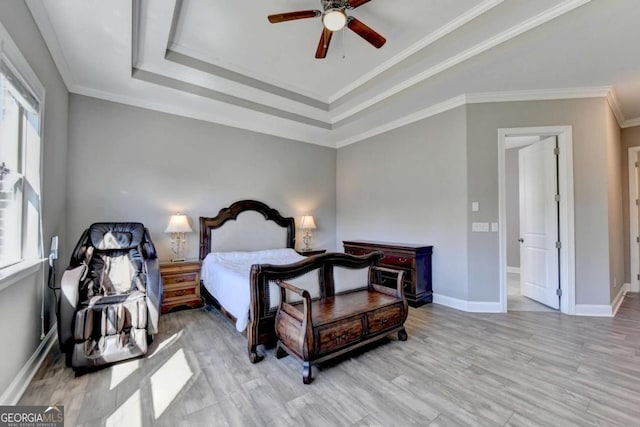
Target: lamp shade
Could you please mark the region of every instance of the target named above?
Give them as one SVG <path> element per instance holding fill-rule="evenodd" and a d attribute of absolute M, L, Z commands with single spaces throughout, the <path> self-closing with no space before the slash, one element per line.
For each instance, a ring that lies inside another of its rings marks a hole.
<path fill-rule="evenodd" d="M 309 215 L 304 215 L 306 216 L 302 216 L 300 223 L 300 228 L 303 229 L 315 229 L 316 225 L 313 216 Z"/>
<path fill-rule="evenodd" d="M 178 213 L 171 216 L 167 227 L 165 231 L 167 233 L 186 233 L 193 232 L 188 222 L 186 215 Z"/>
<path fill-rule="evenodd" d="M 342 29 L 346 25 L 347 21 L 347 17 L 343 11 L 339 9 L 329 9 L 323 14 L 322 21 L 325 28 L 331 31 L 338 31 Z"/>

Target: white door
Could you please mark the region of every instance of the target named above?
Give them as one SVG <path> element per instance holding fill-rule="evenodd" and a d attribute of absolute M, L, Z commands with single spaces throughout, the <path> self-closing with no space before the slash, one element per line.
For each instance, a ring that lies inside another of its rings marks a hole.
<path fill-rule="evenodd" d="M 554 136 L 521 149 L 519 155 L 520 231 L 521 293 L 525 296 L 555 309 L 559 309 L 559 298 L 557 291 L 559 284 L 559 258 L 556 244 L 558 240 L 558 203 L 556 199 L 557 185 L 556 140 Z"/>

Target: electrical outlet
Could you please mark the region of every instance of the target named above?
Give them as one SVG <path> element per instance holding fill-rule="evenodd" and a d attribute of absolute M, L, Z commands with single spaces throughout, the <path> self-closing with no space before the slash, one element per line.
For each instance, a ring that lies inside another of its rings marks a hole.
<path fill-rule="evenodd" d="M 473 224 L 472 222 L 472 232 L 489 232 L 489 223 L 474 222 Z"/>
<path fill-rule="evenodd" d="M 616 288 L 617 288 L 617 278 L 615 275 L 613 278 L 613 287 Z"/>

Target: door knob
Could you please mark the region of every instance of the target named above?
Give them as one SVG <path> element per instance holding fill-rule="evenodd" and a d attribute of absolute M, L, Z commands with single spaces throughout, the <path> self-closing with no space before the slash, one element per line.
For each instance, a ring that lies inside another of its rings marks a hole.
<path fill-rule="evenodd" d="M 522 242 L 523 244 L 524 240 L 523 238 L 519 238 L 518 240 L 521 244 Z"/>

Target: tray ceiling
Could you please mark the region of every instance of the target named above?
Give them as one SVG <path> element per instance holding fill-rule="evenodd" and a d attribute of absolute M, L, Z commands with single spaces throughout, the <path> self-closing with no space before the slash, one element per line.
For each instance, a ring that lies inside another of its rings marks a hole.
<path fill-rule="evenodd" d="M 531 2 L 496 0 L 373 0 L 349 12 L 387 38 L 387 44 L 378 50 L 347 29 L 335 33 L 326 60 L 313 58 L 322 27 L 319 17 L 270 25 L 267 14 L 321 8 L 319 0 L 265 0 L 250 3 L 225 0 L 58 0 L 54 2 L 26 0 L 70 91 L 77 93 L 313 143 L 338 147 L 465 103 L 516 100 L 608 96 L 621 126 L 640 124 L 640 58 L 633 54 L 640 43 L 640 28 L 635 19 L 640 11 L 637 0 L 538 0 Z"/>

